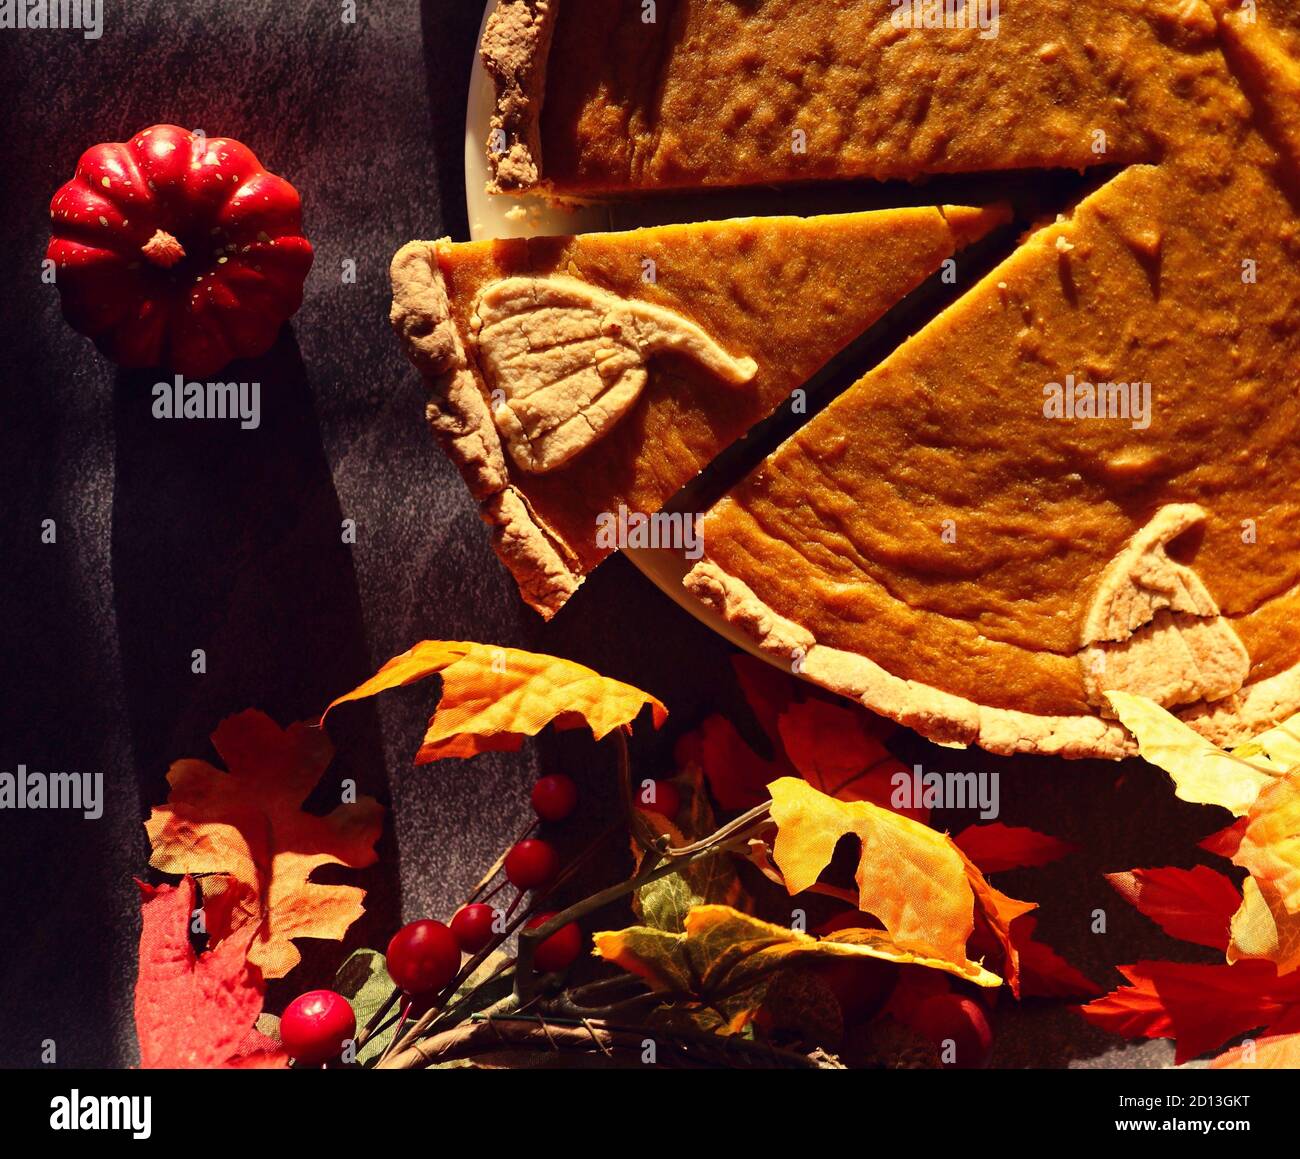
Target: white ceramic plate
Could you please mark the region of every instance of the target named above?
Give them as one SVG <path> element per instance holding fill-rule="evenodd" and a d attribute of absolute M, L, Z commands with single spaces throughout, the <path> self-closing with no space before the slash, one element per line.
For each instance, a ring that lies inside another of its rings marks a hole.
<path fill-rule="evenodd" d="M 612 217 L 605 207 L 594 206 L 573 210 L 556 209 L 535 198 L 500 197 L 487 194 L 488 169 L 485 144 L 488 138 L 494 102 L 493 86 L 476 51 L 468 98 L 465 140 L 466 201 L 471 239 L 476 240 L 607 231 L 613 227 Z M 733 643 L 754 654 L 761 655 L 750 639 L 686 593 L 680 582 L 692 564 L 679 552 L 666 549 L 627 549 L 623 553 L 633 565 L 681 607 Z M 618 229 L 636 228 L 634 207 L 620 206 Z M 483 25 L 497 5 L 497 0 L 488 0 L 483 19 Z"/>

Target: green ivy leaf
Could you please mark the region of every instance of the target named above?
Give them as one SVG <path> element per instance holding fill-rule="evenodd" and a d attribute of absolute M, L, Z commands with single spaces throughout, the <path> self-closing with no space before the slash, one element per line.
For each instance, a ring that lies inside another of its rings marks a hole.
<path fill-rule="evenodd" d="M 683 932 L 686 915 L 693 906 L 712 904 L 726 905 L 743 911 L 749 908 L 732 856 L 724 853 L 693 862 L 678 872 L 641 886 L 634 896 L 633 909 L 646 927 L 675 934 Z M 704 838 L 716 829 L 716 821 L 698 768 L 691 766 L 681 772 L 674 780 L 684 798 L 682 829 L 668 825 L 668 837 L 678 846 Z"/>
<path fill-rule="evenodd" d="M 351 954 L 337 972 L 333 988 L 349 1000 L 354 1010 L 359 1031 L 390 997 L 395 985 L 387 971 L 385 955 L 370 949 L 360 949 Z M 363 1065 L 370 1065 L 378 1059 L 391 1040 L 396 1028 L 395 1024 L 370 1039 L 358 1054 L 358 1061 Z"/>

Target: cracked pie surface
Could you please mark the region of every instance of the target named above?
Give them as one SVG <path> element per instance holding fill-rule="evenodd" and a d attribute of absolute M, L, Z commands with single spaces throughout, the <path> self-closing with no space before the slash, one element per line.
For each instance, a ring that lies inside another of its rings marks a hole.
<path fill-rule="evenodd" d="M 1056 222 L 1033 233 L 1009 259 L 806 425 L 709 512 L 704 525 L 705 556 L 686 578 L 687 588 L 804 674 L 942 742 L 1074 756 L 1121 756 L 1134 747 L 1105 700 L 1109 689 L 1146 694 L 1219 743 L 1236 743 L 1300 708 L 1300 229 L 1294 173 L 1300 71 L 1288 27 L 1189 2 L 1169 51 L 1182 61 L 1164 105 L 1157 161 L 1125 168 Z"/>

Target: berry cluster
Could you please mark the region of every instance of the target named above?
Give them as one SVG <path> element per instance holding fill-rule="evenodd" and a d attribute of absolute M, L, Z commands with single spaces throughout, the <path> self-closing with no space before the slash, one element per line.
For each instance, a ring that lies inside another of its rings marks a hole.
<path fill-rule="evenodd" d="M 388 973 L 407 998 L 406 1012 L 415 1004 L 427 1005 L 460 978 L 464 955 L 475 956 L 504 939 L 508 931 L 507 920 L 527 891 L 546 890 L 557 878 L 561 869 L 560 858 L 551 843 L 526 835 L 508 850 L 502 863 L 507 881 L 517 890 L 513 904 L 504 912 L 483 901 L 472 901 L 460 908 L 447 925 L 432 919 L 415 920 L 395 932 L 387 947 Z M 281 1018 L 281 1040 L 287 1052 L 300 1064 L 318 1066 L 340 1057 L 356 1034 L 356 1016 L 346 998 L 330 990 L 316 990 L 301 995 L 290 1004 Z M 532 787 L 531 802 L 539 821 L 554 823 L 567 819 L 576 809 L 579 793 L 572 779 L 559 773 L 543 777 Z M 534 962 L 538 970 L 548 973 L 566 970 L 582 953 L 583 935 L 577 923 L 569 922 L 535 948 Z M 675 789 L 665 782 L 646 790 L 644 809 L 670 815 L 667 804 L 678 800 Z M 526 928 L 537 928 L 555 916 L 555 912 L 538 912 L 527 919 Z M 672 790 L 671 801 L 657 794 Z"/>

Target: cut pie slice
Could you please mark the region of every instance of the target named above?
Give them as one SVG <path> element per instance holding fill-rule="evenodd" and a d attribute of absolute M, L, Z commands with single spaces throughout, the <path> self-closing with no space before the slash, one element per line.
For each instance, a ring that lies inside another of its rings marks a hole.
<path fill-rule="evenodd" d="M 1131 751 L 1132 739 L 1110 716 L 1107 690 L 1138 692 L 1163 703 L 1217 743 L 1234 743 L 1300 709 L 1300 220 L 1291 183 L 1294 113 L 1279 95 L 1300 90 L 1300 70 L 1271 34 L 1241 17 L 1227 59 L 1217 50 L 1195 54 L 1196 84 L 1170 97 L 1167 151 L 1159 167 L 1131 167 L 1081 203 L 1072 216 L 1036 232 L 1008 261 L 794 435 L 705 517 L 703 558 L 685 579 L 691 591 L 801 673 L 941 742 L 1076 756 L 1118 756 Z"/>
<path fill-rule="evenodd" d="M 547 617 L 561 606 L 587 573 L 617 546 L 599 533 L 618 512 L 652 514 L 731 443 L 792 398 L 792 393 L 960 249 L 1009 218 L 1006 208 L 926 207 L 806 218 L 774 217 L 659 227 L 621 233 L 469 243 L 412 242 L 393 259 L 393 323 L 430 389 L 429 419 L 496 531 L 496 547 L 530 604 Z"/>
<path fill-rule="evenodd" d="M 656 4 L 594 0 L 502 0 L 485 31 L 480 53 L 498 94 L 488 149 L 494 192 L 538 191 L 558 200 L 594 199 L 633 192 L 864 178 L 909 180 L 929 174 L 1098 165 L 1156 160 L 1160 155 L 1168 93 L 1190 81 L 1180 49 L 1214 30 L 1214 16 L 1201 0 L 851 0 L 820 4 L 806 0 L 661 0 Z"/>

